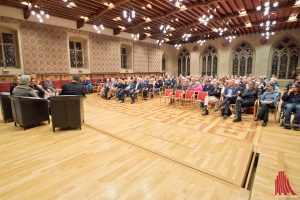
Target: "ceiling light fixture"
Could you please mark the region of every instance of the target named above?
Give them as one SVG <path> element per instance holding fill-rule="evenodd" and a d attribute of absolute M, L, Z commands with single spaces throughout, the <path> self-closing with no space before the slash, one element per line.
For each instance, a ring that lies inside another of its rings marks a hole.
<path fill-rule="evenodd" d="M 136 34 L 132 33 L 131 36 L 134 40 L 135 41 L 139 40 L 140 36 L 140 34 L 138 33 Z"/>
<path fill-rule="evenodd" d="M 279 2 L 277 1 L 276 1 L 272 4 L 268 1 L 264 3 L 263 6 L 257 6 L 256 9 L 258 11 L 262 11 L 264 15 L 265 16 L 269 14 L 271 8 L 275 8 L 279 6 Z"/>
<path fill-rule="evenodd" d="M 213 19 L 214 16 L 211 14 L 207 16 L 205 14 L 203 15 L 199 18 L 200 23 L 205 25 L 206 27 L 208 23 L 211 19 Z"/>
<path fill-rule="evenodd" d="M 206 44 L 206 40 L 203 40 L 201 39 L 197 41 L 198 45 L 199 43 L 201 47 L 205 42 Z"/>
<path fill-rule="evenodd" d="M 174 47 L 177 49 L 181 49 L 179 48 L 183 45 L 179 44 L 175 44 Z"/>
<path fill-rule="evenodd" d="M 166 41 L 163 39 L 157 39 L 157 41 L 156 41 L 159 46 L 160 46 Z"/>
<path fill-rule="evenodd" d="M 94 24 L 93 27 L 97 33 L 99 33 L 100 34 L 103 30 L 104 32 L 105 26 L 104 28 L 103 24 L 101 24 L 98 26 Z"/>
<path fill-rule="evenodd" d="M 185 9 L 187 7 L 182 4 L 183 0 L 175 0 L 175 7 L 182 9 Z M 173 0 L 168 0 L 171 2 L 173 2 Z"/>
<path fill-rule="evenodd" d="M 127 19 L 128 23 L 131 23 L 132 21 L 136 16 L 136 12 L 133 8 L 133 1 L 131 5 L 132 9 L 131 11 L 123 10 L 123 18 Z"/>
<path fill-rule="evenodd" d="M 224 28 L 218 28 L 216 32 L 218 32 L 221 37 L 224 33 L 225 32 L 228 30 L 226 27 Z"/>
<path fill-rule="evenodd" d="M 189 39 L 192 35 L 189 33 L 185 33 L 185 35 L 184 33 L 182 37 L 183 41 L 188 41 Z"/>

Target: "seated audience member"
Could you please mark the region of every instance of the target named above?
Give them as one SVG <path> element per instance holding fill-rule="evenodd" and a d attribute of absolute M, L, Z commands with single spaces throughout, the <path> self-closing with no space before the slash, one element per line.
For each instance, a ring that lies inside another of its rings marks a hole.
<path fill-rule="evenodd" d="M 282 101 L 283 100 L 285 104 L 283 109 L 285 110 L 285 116 L 283 124 L 285 128 L 291 128 L 291 123 L 290 125 L 292 111 L 293 113 L 294 111 L 295 115 L 293 122 L 293 127 L 295 128 L 299 128 L 300 126 L 299 121 L 300 123 L 300 86 L 298 83 L 294 84 L 293 84 L 287 92 L 286 91 L 282 97 Z"/>
<path fill-rule="evenodd" d="M 224 98 L 220 106 L 220 107 L 224 109 L 223 115 L 224 119 L 227 119 L 229 116 L 229 106 L 230 104 L 234 104 L 238 95 L 238 89 L 234 87 L 234 80 L 232 79 L 228 81 L 228 86 L 226 86 L 223 93 L 222 94 L 223 98 Z M 214 110 L 218 110 L 218 108 Z"/>
<path fill-rule="evenodd" d="M 165 80 L 163 84 L 164 89 L 170 88 L 172 83 L 172 79 L 171 81 L 170 76 L 168 76 Z"/>
<path fill-rule="evenodd" d="M 203 89 L 204 92 L 208 92 L 212 90 L 213 89 L 213 85 L 211 84 L 209 79 L 205 79 Z"/>
<path fill-rule="evenodd" d="M 128 84 L 127 84 L 126 88 L 121 90 L 118 95 L 118 100 L 122 101 L 119 103 L 124 103 L 125 101 L 125 95 L 129 94 L 133 89 L 134 91 L 135 85 L 132 80 L 128 79 L 130 80 L 127 80 Z"/>
<path fill-rule="evenodd" d="M 241 116 L 242 112 L 242 108 L 249 107 L 255 106 L 254 105 L 254 104 L 257 98 L 258 92 L 258 91 L 255 87 L 255 83 L 254 81 L 250 81 L 248 85 L 248 88 L 243 90 L 243 91 L 239 97 L 237 97 L 236 104 L 236 118 L 232 121 L 234 122 L 238 122 L 242 121 Z"/>
<path fill-rule="evenodd" d="M 139 77 L 138 76 L 137 81 L 135 85 L 134 89 L 131 90 L 129 94 L 131 98 L 131 104 L 135 103 L 136 97 L 137 99 L 137 94 L 141 92 L 144 87 L 144 83 L 143 83 L 141 78 Z"/>
<path fill-rule="evenodd" d="M 195 82 L 194 86 L 192 86 L 192 90 L 197 93 L 201 92 L 203 89 L 200 83 L 201 82 L 196 81 L 198 82 Z"/>
<path fill-rule="evenodd" d="M 20 80 L 20 85 L 17 85 L 13 90 L 12 94 L 15 96 L 33 97 L 39 97 L 35 91 L 34 90 L 34 89 L 30 87 L 30 85 L 31 77 L 28 75 L 21 75 Z"/>
<path fill-rule="evenodd" d="M 205 97 L 204 102 L 204 109 L 202 115 L 207 115 L 209 114 L 208 109 L 209 103 L 214 103 L 216 105 L 218 103 L 221 96 L 221 88 L 220 88 L 218 83 L 217 80 L 214 80 L 213 83 L 213 89 L 212 87 L 210 91 L 208 91 L 208 95 Z"/>
<path fill-rule="evenodd" d="M 15 78 L 14 79 L 12 83 L 11 82 L 10 91 L 11 96 L 12 94 L 12 93 L 15 87 L 20 84 L 20 77 L 22 76 L 18 75 L 13 77 Z"/>
<path fill-rule="evenodd" d="M 116 93 L 117 101 L 119 97 L 121 91 L 125 89 L 127 85 L 126 85 L 124 80 L 120 78 L 119 77 L 118 82 L 116 86 L 117 90 Z"/>
<path fill-rule="evenodd" d="M 45 88 L 45 90 L 49 91 L 48 92 L 53 94 L 54 96 L 56 93 L 55 87 L 53 83 L 50 79 L 51 78 L 47 77 L 44 84 Z"/>
<path fill-rule="evenodd" d="M 274 82 L 270 82 L 272 81 L 268 82 L 266 86 L 266 90 L 260 98 L 260 103 L 261 107 L 259 111 L 255 120 L 256 121 L 263 120 L 262 126 L 264 127 L 267 125 L 269 113 L 269 109 L 274 109 L 277 102 L 277 100 L 279 93 L 274 90 L 275 86 Z"/>
<path fill-rule="evenodd" d="M 286 90 L 289 90 L 292 85 L 295 84 L 299 84 L 300 86 L 300 75 L 296 76 L 295 75 L 295 80 L 294 80 L 290 82 L 286 85 Z"/>
<path fill-rule="evenodd" d="M 93 87 L 89 77 L 87 77 L 83 80 L 82 84 L 85 86 L 86 90 L 86 93 L 92 93 Z"/>
<path fill-rule="evenodd" d="M 108 93 L 111 88 L 112 88 L 114 83 L 110 80 L 112 79 L 107 79 L 106 84 L 104 88 L 103 94 L 103 98 L 109 100 L 110 98 L 109 96 L 108 98 Z"/>
<path fill-rule="evenodd" d="M 38 80 L 37 81 L 33 78 L 32 78 L 30 83 L 30 87 L 32 87 L 38 95 L 41 98 L 45 98 L 45 96 L 46 94 L 48 98 L 51 95 L 45 90 L 44 89 Z"/>
<path fill-rule="evenodd" d="M 158 77 L 160 78 L 155 82 L 154 89 L 154 94 L 155 96 L 158 92 L 163 86 L 163 82 L 162 77 Z"/>
<path fill-rule="evenodd" d="M 85 96 L 86 92 L 86 88 L 82 85 L 79 83 L 80 79 L 79 75 L 75 74 L 71 76 L 73 77 L 72 78 L 71 82 L 62 86 L 62 91 L 60 95 L 80 95 Z"/>
<path fill-rule="evenodd" d="M 155 79 L 151 78 L 148 83 L 148 85 L 145 81 L 146 85 L 143 89 L 143 96 L 144 100 L 147 100 L 148 95 L 151 90 L 152 88 L 153 90 L 153 86 L 154 80 Z M 153 98 L 153 94 L 149 94 L 152 95 L 149 97 Z"/>

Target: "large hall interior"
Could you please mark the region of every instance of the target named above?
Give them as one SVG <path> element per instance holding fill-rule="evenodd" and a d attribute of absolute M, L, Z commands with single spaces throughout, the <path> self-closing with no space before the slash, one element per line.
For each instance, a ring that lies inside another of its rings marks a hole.
<path fill-rule="evenodd" d="M 0 200 L 74 199 L 109 200 L 123 199 L 134 200 L 188 200 L 251 200 L 300 199 L 300 6 L 300 0 L 0 0 Z"/>

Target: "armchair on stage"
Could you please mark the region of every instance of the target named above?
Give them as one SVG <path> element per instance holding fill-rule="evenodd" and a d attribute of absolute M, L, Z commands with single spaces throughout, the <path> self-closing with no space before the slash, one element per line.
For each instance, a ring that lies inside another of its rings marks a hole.
<path fill-rule="evenodd" d="M 11 101 L 11 105 L 14 123 L 15 123 L 15 127 L 18 124 L 25 129 L 32 126 L 38 125 L 42 122 L 47 120 L 50 124 L 48 102 L 47 100 L 33 97 L 28 97 L 10 96 Z"/>
<path fill-rule="evenodd" d="M 83 101 L 83 97 L 82 96 L 72 95 L 64 95 L 62 96 L 55 96 L 50 98 L 51 114 L 52 118 L 52 122 L 53 132 L 55 132 L 55 128 L 57 127 L 64 128 L 79 128 L 81 131 L 81 125 L 84 121 Z"/>
<path fill-rule="evenodd" d="M 3 118 L 5 123 L 11 121 L 13 121 L 12 111 L 10 97 L 9 99 L 10 93 L 2 92 L 0 92 L 0 98 L 1 110 Z"/>

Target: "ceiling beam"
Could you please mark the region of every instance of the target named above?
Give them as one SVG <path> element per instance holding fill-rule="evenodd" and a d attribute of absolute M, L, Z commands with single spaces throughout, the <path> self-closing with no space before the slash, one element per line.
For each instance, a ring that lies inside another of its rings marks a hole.
<path fill-rule="evenodd" d="M 113 5 L 115 6 L 111 8 L 108 7 L 102 10 L 97 13 L 90 16 L 88 17 L 91 19 L 97 19 L 99 18 L 112 9 L 113 9 L 121 5 L 131 1 L 132 0 L 121 0 Z"/>
<path fill-rule="evenodd" d="M 221 18 L 216 18 L 212 19 L 209 23 L 214 22 L 227 21 L 232 19 L 233 18 L 241 17 L 245 17 L 243 14 L 242 16 L 238 13 L 236 13 L 234 14 L 222 16 Z M 194 26 L 199 25 L 199 21 L 198 20 L 190 23 L 186 26 L 180 26 L 174 27 L 176 31 L 185 30 L 187 30 Z M 289 9 L 294 6 L 294 3 L 292 2 L 289 3 L 283 6 L 281 6 L 277 8 L 272 8 L 271 7 L 270 12 L 278 11 L 282 10 Z M 258 11 L 254 10 L 246 10 L 247 14 L 246 16 L 250 16 L 260 13 Z M 157 34 L 152 34 L 153 37 L 156 37 L 162 34 L 160 33 L 155 33 Z M 233 29 L 232 26 L 231 29 Z"/>
<path fill-rule="evenodd" d="M 211 30 L 210 30 L 197 34 L 193 35 L 190 41 L 188 42 L 192 41 L 196 41 L 197 39 L 198 38 L 205 34 L 207 34 L 216 33 Z M 296 21 L 287 21 L 288 19 L 288 17 L 282 17 L 284 18 L 279 18 L 275 21 L 277 21 L 277 24 L 276 25 L 284 23 L 291 23 Z M 250 28 L 243 25 L 239 25 L 232 27 L 232 29 L 241 29 Z M 262 21 L 258 21 L 254 23 L 253 22 L 251 28 L 254 27 L 259 27 L 261 22 L 264 22 Z M 176 39 L 172 40 L 171 40 L 167 43 L 172 43 L 176 41 Z M 225 34 L 225 35 L 219 37 L 223 37 L 229 34 Z"/>
<path fill-rule="evenodd" d="M 177 13 L 186 11 L 192 9 L 197 8 L 203 6 L 208 6 L 216 2 L 221 1 L 219 0 L 211 0 L 209 1 L 201 1 L 197 3 L 195 3 L 186 7 L 187 8 L 183 10 L 177 9 L 173 10 L 175 9 L 170 10 L 164 14 L 162 15 L 157 16 L 153 18 L 152 17 L 150 22 L 153 22 L 167 17 Z M 148 23 L 149 22 L 144 21 L 139 23 L 138 23 L 135 25 L 126 29 L 129 31 L 138 28 Z M 228 0 L 223 0 L 226 1 Z"/>

